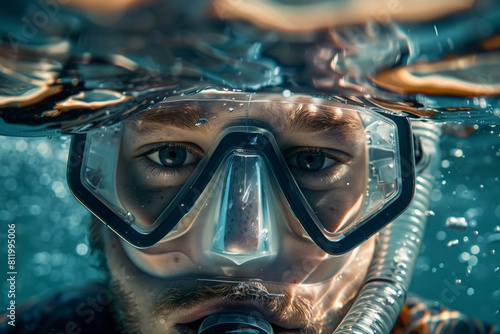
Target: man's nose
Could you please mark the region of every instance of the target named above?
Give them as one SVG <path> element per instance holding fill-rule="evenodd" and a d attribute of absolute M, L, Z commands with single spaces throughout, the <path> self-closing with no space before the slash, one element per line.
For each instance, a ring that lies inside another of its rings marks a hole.
<path fill-rule="evenodd" d="M 246 259 L 271 255 L 270 237 L 272 233 L 271 215 L 269 205 L 270 201 L 266 198 L 270 193 L 268 186 L 265 163 L 261 156 L 254 154 L 233 153 L 227 162 L 227 167 L 225 177 L 221 179 L 221 185 L 222 197 L 220 203 L 219 216 L 212 246 L 212 251 L 233 259 L 237 263 L 241 264 Z"/>

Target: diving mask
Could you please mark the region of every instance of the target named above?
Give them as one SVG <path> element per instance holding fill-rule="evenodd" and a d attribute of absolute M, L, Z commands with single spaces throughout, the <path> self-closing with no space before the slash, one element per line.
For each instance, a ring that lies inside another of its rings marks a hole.
<path fill-rule="evenodd" d="M 414 165 L 412 136 L 407 118 L 343 103 L 332 98 L 297 94 L 251 93 L 206 88 L 167 97 L 161 102 L 117 124 L 75 135 L 72 142 L 68 172 L 70 186 L 76 197 L 93 213 L 133 247 L 143 249 L 153 246 L 162 254 L 171 254 L 147 270 L 159 278 L 178 277 L 256 279 L 271 282 L 319 282 L 328 277 L 328 259 L 351 250 L 378 231 L 406 209 L 413 197 L 414 185 Z M 284 254 L 297 247 L 303 249 L 310 268 L 300 275 L 286 275 L 294 264 Z M 124 248 L 133 259 L 139 253 L 128 245 Z"/>

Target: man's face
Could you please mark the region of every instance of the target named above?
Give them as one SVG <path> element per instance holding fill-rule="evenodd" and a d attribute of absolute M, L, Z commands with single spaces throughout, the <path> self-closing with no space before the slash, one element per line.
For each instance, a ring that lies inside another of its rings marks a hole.
<path fill-rule="evenodd" d="M 212 198 L 222 191 L 216 181 L 207 191 L 201 193 L 200 199 L 176 227 L 176 232 L 149 249 L 137 250 L 119 240 L 111 231 L 103 229 L 104 250 L 111 278 L 117 288 L 117 304 L 121 321 L 130 332 L 157 333 L 196 333 L 202 319 L 215 313 L 234 312 L 256 315 L 270 321 L 276 333 L 328 333 L 333 331 L 351 304 L 363 281 L 373 253 L 374 243 L 371 239 L 350 253 L 335 257 L 325 254 L 305 234 L 279 190 L 271 182 L 266 189 L 266 198 L 273 202 L 272 222 L 264 226 L 271 231 L 273 253 L 268 256 L 254 256 L 241 262 L 211 255 L 205 240 L 215 240 L 211 231 L 221 231 L 213 217 Z M 358 115 L 355 111 L 319 107 L 306 103 L 269 102 L 228 104 L 221 101 L 180 103 L 142 112 L 125 122 L 116 178 L 119 200 L 143 226 L 152 225 L 189 177 L 203 156 L 209 152 L 222 130 L 241 121 L 243 113 L 246 125 L 262 127 L 272 133 L 297 183 L 326 230 L 333 233 L 360 214 L 367 182 L 367 167 L 365 133 Z M 250 240 L 262 231 L 248 232 L 262 216 L 254 216 L 257 210 L 231 209 L 232 220 L 241 233 L 225 232 L 226 249 L 238 259 L 254 246 Z"/>

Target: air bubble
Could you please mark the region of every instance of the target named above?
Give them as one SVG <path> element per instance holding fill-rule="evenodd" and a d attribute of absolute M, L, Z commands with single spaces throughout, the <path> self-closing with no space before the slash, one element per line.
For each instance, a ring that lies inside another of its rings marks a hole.
<path fill-rule="evenodd" d="M 463 157 L 463 151 L 460 149 L 454 149 L 450 150 L 450 155 L 451 155 L 458 158 Z"/>
<path fill-rule="evenodd" d="M 479 101 L 479 105 L 481 108 L 485 108 L 487 107 L 487 103 L 485 99 L 484 98 L 480 98 Z"/>
<path fill-rule="evenodd" d="M 478 263 L 478 258 L 474 255 L 470 256 L 470 257 L 468 261 L 468 264 L 471 266 L 476 266 Z"/>
<path fill-rule="evenodd" d="M 488 236 L 488 241 L 489 243 L 493 243 L 500 242 L 500 233 L 496 233 Z"/>
<path fill-rule="evenodd" d="M 81 256 L 83 256 L 87 254 L 89 249 L 87 245 L 83 243 L 81 243 L 76 246 L 76 253 Z"/>
<path fill-rule="evenodd" d="M 469 266 L 467 266 L 466 273 L 467 277 L 468 275 L 469 277 L 472 272 L 472 268 L 469 264 Z"/>
<path fill-rule="evenodd" d="M 463 230 L 467 228 L 468 227 L 468 223 L 466 219 L 463 217 L 456 217 L 450 216 L 452 217 L 448 217 L 445 223 L 446 226 L 451 228 L 459 230 Z"/>

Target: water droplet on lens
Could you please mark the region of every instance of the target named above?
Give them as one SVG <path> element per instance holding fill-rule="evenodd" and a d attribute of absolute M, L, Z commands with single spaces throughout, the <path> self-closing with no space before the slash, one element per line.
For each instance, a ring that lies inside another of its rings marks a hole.
<path fill-rule="evenodd" d="M 135 217 L 131 212 L 127 212 L 126 214 L 125 212 L 125 220 L 130 223 L 133 223 L 135 221 Z"/>
<path fill-rule="evenodd" d="M 209 121 L 205 118 L 200 118 L 195 125 L 195 126 L 199 126 L 208 122 Z"/>

